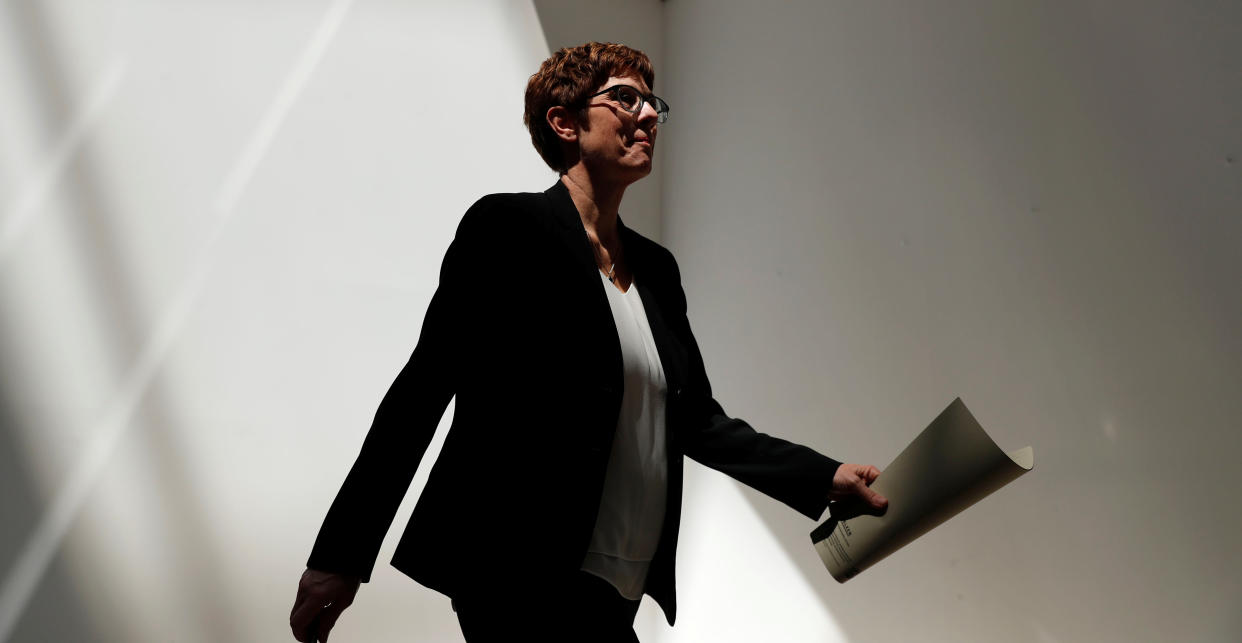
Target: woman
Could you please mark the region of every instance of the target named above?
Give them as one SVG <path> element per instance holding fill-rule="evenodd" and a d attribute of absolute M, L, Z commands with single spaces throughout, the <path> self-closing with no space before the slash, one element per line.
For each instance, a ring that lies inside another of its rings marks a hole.
<path fill-rule="evenodd" d="M 650 594 L 675 622 L 674 560 L 680 512 L 682 457 L 688 455 L 784 502 L 814 520 L 831 500 L 859 496 L 880 510 L 887 502 L 866 487 L 880 474 L 875 467 L 839 463 L 807 448 L 756 432 L 743 421 L 727 417 L 713 398 L 701 357 L 689 327 L 677 265 L 668 251 L 625 227 L 618 215 L 625 188 L 650 173 L 659 124 L 667 118 L 668 105 L 650 92 L 655 75 L 645 54 L 621 45 L 590 43 L 556 52 L 527 83 L 525 120 L 537 151 L 561 179 L 544 193 L 487 195 L 469 209 L 448 249 L 416 350 L 384 398 L 359 456 L 326 518 L 303 576 L 290 621 L 297 640 L 324 637 L 370 573 L 382 540 L 449 399 L 456 397 L 453 424 L 391 563 L 422 584 L 450 596 L 467 640 L 636 640 L 631 624 L 642 594 Z"/>

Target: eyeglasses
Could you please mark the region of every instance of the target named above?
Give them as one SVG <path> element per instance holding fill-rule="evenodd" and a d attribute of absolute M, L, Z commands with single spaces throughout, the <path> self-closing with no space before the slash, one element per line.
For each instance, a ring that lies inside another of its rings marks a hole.
<path fill-rule="evenodd" d="M 640 114 L 644 104 L 650 103 L 657 114 L 657 122 L 662 124 L 668 119 L 669 105 L 662 99 L 654 95 L 644 96 L 634 87 L 628 85 L 618 84 L 586 97 L 587 102 L 594 97 L 610 93 L 612 101 L 618 103 L 620 107 L 631 114 L 636 116 Z"/>

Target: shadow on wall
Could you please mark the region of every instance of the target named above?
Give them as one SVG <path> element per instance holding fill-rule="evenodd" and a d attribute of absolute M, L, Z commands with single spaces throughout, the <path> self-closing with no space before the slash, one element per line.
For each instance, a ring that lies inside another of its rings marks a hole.
<path fill-rule="evenodd" d="M 581 0 L 533 0 L 549 52 L 565 47 L 578 45 L 589 41 L 620 42 L 642 50 L 650 56 L 657 65 L 657 73 L 662 44 L 662 27 L 663 23 L 660 2 L 653 0 L 617 6 L 610 3 L 594 2 L 585 2 Z"/>
<path fill-rule="evenodd" d="M 3 518 L 0 522 L 0 577 L 5 599 L 18 559 L 43 512 L 40 496 L 33 487 L 30 473 L 20 455 L 23 446 L 17 438 L 18 426 L 10 393 L 0 386 L 0 505 L 3 509 Z M 58 557 L 51 563 L 29 601 L 27 608 L 14 625 L 10 639 L 16 641 L 94 641 L 93 627 L 76 592 L 72 578 L 63 561 Z M 0 382 L 7 381 L 16 374 L 0 372 Z M 0 365 L 15 363 L 0 353 Z M 0 318 L 0 332 L 4 332 L 3 322 Z"/>
<path fill-rule="evenodd" d="M 240 640 L 215 562 L 220 559 L 208 537 L 209 530 L 199 511 L 198 493 L 185 475 L 174 414 L 157 378 L 140 394 L 138 412 L 126 422 L 125 434 L 138 440 L 152 479 L 161 481 L 154 493 L 159 506 L 141 508 L 162 529 L 152 537 L 165 539 L 176 554 L 165 575 L 180 582 L 168 591 L 189 593 L 189 604 L 200 606 L 197 614 L 182 615 L 184 628 L 214 640 Z M 136 278 L 121 249 L 115 224 L 119 219 L 107 186 L 101 180 L 99 152 L 84 145 L 59 179 L 57 194 L 74 220 L 62 229 L 72 235 L 62 240 L 77 268 L 74 277 L 84 282 L 93 316 L 90 325 L 109 360 L 115 389 L 122 389 L 148 341 L 146 320 L 140 319 Z M 14 604 L 23 610 L 17 618 L 14 640 L 89 641 L 106 635 L 91 626 L 125 629 L 123 624 L 92 623 L 83 608 L 85 592 L 105 597 L 125 586 L 124 579 L 110 579 L 66 566 L 64 551 L 65 533 L 83 526 L 79 515 L 102 476 L 116 470 L 104 465 L 88 483 L 65 530 L 54 530 L 61 542 L 41 544 L 57 552 L 48 563 L 31 597 L 17 597 Z M 3 19 L 11 21 L 22 63 L 31 69 L 28 78 L 39 79 L 22 96 L 43 119 L 35 126 L 47 133 L 43 140 L 55 140 L 70 117 L 74 94 L 68 83 L 56 26 L 41 3 L 6 3 Z M 27 541 L 63 488 L 49 489 L 47 503 L 32 487 L 16 436 L 46 433 L 44 427 L 19 425 L 17 413 L 7 412 L 0 419 L 0 473 L 5 515 L 2 547 L 8 583 L 15 559 L 31 549 Z M 88 436 L 80 452 L 68 454 L 70 461 L 81 462 L 91 443 L 103 436 L 82 432 Z M 122 561 L 120 567 L 158 564 L 153 561 Z M 3 344 L 13 345 L 22 339 L 6 335 Z M 0 310 L 20 306 L 22 302 L 3 302 Z M 0 381 L 21 377 L 21 373 L 4 373 Z M 118 443 L 132 448 L 134 441 L 122 439 Z M 141 433 L 133 431 L 137 425 L 149 428 Z"/>

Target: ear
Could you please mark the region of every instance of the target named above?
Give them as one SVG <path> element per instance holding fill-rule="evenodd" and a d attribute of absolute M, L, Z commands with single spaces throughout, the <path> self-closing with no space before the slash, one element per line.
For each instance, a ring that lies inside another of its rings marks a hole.
<path fill-rule="evenodd" d="M 546 119 L 550 127 L 557 137 L 564 142 L 576 142 L 578 137 L 577 125 L 578 126 L 576 115 L 564 106 L 554 106 L 549 109 L 546 114 Z"/>

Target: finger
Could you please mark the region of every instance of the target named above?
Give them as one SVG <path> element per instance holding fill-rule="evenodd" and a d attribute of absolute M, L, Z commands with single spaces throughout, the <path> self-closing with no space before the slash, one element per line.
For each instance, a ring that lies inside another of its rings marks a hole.
<path fill-rule="evenodd" d="M 337 620 L 353 600 L 343 600 L 332 603 L 323 608 L 323 612 L 320 612 L 318 621 L 319 627 L 319 639 L 324 642 L 328 642 L 328 634 L 337 624 Z"/>
<path fill-rule="evenodd" d="M 292 620 L 294 614 L 297 610 L 299 606 L 303 604 L 306 599 L 307 589 L 300 583 L 296 594 L 295 601 L 290 613 L 290 619 Z"/>
<path fill-rule="evenodd" d="M 299 641 L 303 641 L 309 632 L 310 627 L 315 618 L 322 610 L 322 606 L 313 601 L 307 600 L 300 604 L 290 619 L 290 626 Z"/>
<path fill-rule="evenodd" d="M 294 639 L 302 643 L 313 641 L 312 635 L 309 627 L 296 625 L 291 622 L 290 626 Z"/>
<path fill-rule="evenodd" d="M 881 472 L 876 466 L 866 465 L 860 472 L 860 476 L 865 479 L 868 485 L 875 481 L 879 476 Z"/>
<path fill-rule="evenodd" d="M 858 495 L 862 497 L 868 504 L 877 509 L 884 509 L 888 504 L 888 500 L 876 492 L 865 486 L 860 484 L 857 490 Z"/>
<path fill-rule="evenodd" d="M 317 614 L 304 631 L 305 643 L 319 643 L 322 639 L 318 632 L 322 611 Z"/>
<path fill-rule="evenodd" d="M 339 604 L 334 604 L 324 609 L 318 621 L 317 633 L 320 641 L 326 643 L 328 639 L 331 630 L 342 613 L 346 606 Z"/>

